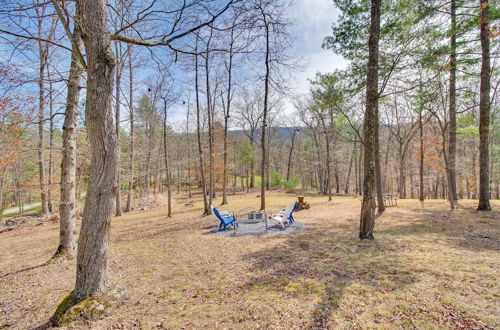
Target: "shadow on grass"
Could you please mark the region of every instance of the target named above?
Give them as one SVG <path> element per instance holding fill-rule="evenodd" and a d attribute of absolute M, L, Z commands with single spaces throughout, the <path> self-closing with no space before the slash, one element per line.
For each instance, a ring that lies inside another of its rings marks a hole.
<path fill-rule="evenodd" d="M 285 294 L 312 283 L 318 288 L 315 292 L 320 296 L 320 300 L 309 313 L 309 319 L 305 326 L 313 329 L 336 327 L 335 319 L 342 316 L 334 316 L 348 290 L 348 303 L 362 301 L 374 294 L 381 297 L 390 292 L 397 294 L 410 291 L 416 301 L 423 298 L 419 296 L 417 282 L 426 277 L 432 276 L 434 283 L 446 282 L 448 279 L 444 273 L 433 272 L 430 266 L 420 263 L 412 257 L 412 250 L 422 237 L 425 240 L 436 239 L 435 234 L 442 235 L 442 241 L 437 237 L 438 245 L 448 245 L 453 248 L 461 248 L 473 250 L 495 250 L 499 249 L 498 238 L 471 238 L 470 233 L 488 230 L 498 235 L 498 221 L 494 224 L 490 219 L 483 224 L 467 211 L 462 217 L 457 217 L 455 212 L 444 211 L 428 212 L 423 215 L 393 211 L 389 217 L 380 216 L 375 232 L 376 241 L 360 241 L 357 237 L 358 224 L 354 221 L 345 221 L 333 224 L 321 223 L 309 226 L 306 230 L 289 235 L 276 246 L 245 255 L 244 259 L 250 261 L 252 265 L 250 269 L 256 276 L 244 284 L 243 290 L 262 290 L 263 293 L 275 291 Z M 404 326 L 413 324 L 414 314 L 401 321 Z M 427 317 L 425 313 L 410 311 L 423 319 Z M 445 313 L 444 306 L 439 306 L 439 313 Z M 302 294 L 308 294 L 307 289 L 301 289 Z M 368 317 L 372 317 L 367 306 Z M 400 236 L 409 236 L 406 240 Z"/>
<path fill-rule="evenodd" d="M 263 291 L 282 290 L 286 291 L 288 287 L 311 281 L 319 289 L 321 301 L 316 304 L 311 312 L 308 327 L 313 328 L 327 328 L 333 326 L 331 316 L 340 303 L 346 289 L 355 284 L 362 291 L 376 290 L 384 292 L 396 290 L 415 283 L 420 270 L 413 267 L 412 262 L 400 254 L 390 241 L 386 241 L 381 244 L 378 240 L 368 241 L 358 241 L 354 231 L 350 233 L 338 228 L 310 228 L 287 236 L 282 244 L 247 255 L 243 258 L 251 261 L 253 266 L 250 270 L 256 274 L 266 274 L 254 278 L 244 285 L 245 290 L 265 289 Z"/>
<path fill-rule="evenodd" d="M 418 236 L 430 234 L 442 236 L 443 243 L 448 245 L 473 251 L 500 251 L 500 221 L 500 213 L 494 211 L 486 213 L 481 212 L 465 207 L 461 206 L 456 210 L 447 210 L 415 212 L 409 214 L 405 212 L 393 212 L 392 217 L 399 217 L 405 219 L 404 224 L 389 227 L 384 229 L 384 235 L 393 236 L 407 236 L 411 235 Z"/>
<path fill-rule="evenodd" d="M 25 272 L 43 267 L 48 265 L 49 264 L 48 262 L 44 262 L 44 263 L 34 266 L 28 267 L 12 272 L 0 275 L 0 279 L 3 278 L 13 275 L 17 275 Z"/>

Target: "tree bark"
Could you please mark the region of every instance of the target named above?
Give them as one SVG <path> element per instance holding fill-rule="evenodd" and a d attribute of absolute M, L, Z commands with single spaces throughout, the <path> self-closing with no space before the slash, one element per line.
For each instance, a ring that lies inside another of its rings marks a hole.
<path fill-rule="evenodd" d="M 287 173 L 286 178 L 287 182 L 290 178 L 290 175 L 292 159 L 294 147 L 296 133 L 299 131 L 295 128 L 292 134 L 291 144 L 291 148 L 290 148 L 288 160 L 287 167 Z"/>
<path fill-rule="evenodd" d="M 448 156 L 449 178 L 451 193 L 454 200 L 458 200 L 456 181 L 456 135 L 457 131 L 456 112 L 456 86 L 457 64 L 457 57 L 456 50 L 457 46 L 456 37 L 456 0 L 451 0 L 451 9 L 450 7 L 451 21 L 450 59 L 449 94 L 449 135 Z"/>
<path fill-rule="evenodd" d="M 117 140 L 117 178 L 116 176 L 117 184 L 117 188 L 115 202 L 115 216 L 122 216 L 121 201 L 121 184 L 120 161 L 120 112 L 121 88 L 120 90 L 123 65 L 123 56 L 122 52 L 121 43 L 117 42 L 116 45 L 116 51 L 118 58 L 115 71 L 116 75 L 115 92 L 115 123 Z"/>
<path fill-rule="evenodd" d="M 344 193 L 347 194 L 348 194 L 349 190 L 349 183 L 351 175 L 353 162 L 355 154 L 356 154 L 356 143 L 355 141 L 352 153 L 350 159 L 347 176 L 345 186 Z"/>
<path fill-rule="evenodd" d="M 79 0 L 76 5 L 81 14 L 81 20 L 82 38 L 85 45 L 88 65 L 87 76 L 87 93 L 85 111 L 85 115 L 91 158 L 91 170 L 83 214 L 82 224 L 78 244 L 76 282 L 73 296 L 78 300 L 105 293 L 109 285 L 108 272 L 108 250 L 111 219 L 116 191 L 116 182 L 117 140 L 115 127 L 113 122 L 112 103 L 115 64 L 115 60 L 110 43 L 110 35 L 107 22 L 107 11 L 106 0 Z"/>
<path fill-rule="evenodd" d="M 51 195 L 52 190 L 53 178 L 53 163 L 54 163 L 53 159 L 54 137 L 54 105 L 53 90 L 53 86 L 49 70 L 47 70 L 47 75 L 49 82 L 49 143 L 48 176 L 47 201 L 48 209 L 49 213 L 53 213 L 52 193 Z"/>
<path fill-rule="evenodd" d="M 211 211 L 208 204 L 206 191 L 206 183 L 204 167 L 203 153 L 201 137 L 201 124 L 200 111 L 199 90 L 199 86 L 198 59 L 198 55 L 195 55 L 195 85 L 196 107 L 197 133 L 198 146 L 199 156 L 200 172 L 202 187 L 202 191 L 204 206 L 203 214 L 207 215 L 211 213 Z M 198 47 L 198 38 L 196 38 L 196 46 L 195 50 L 197 53 Z"/>
<path fill-rule="evenodd" d="M 264 182 L 266 166 L 266 132 L 268 109 L 269 84 L 270 76 L 270 29 L 268 19 L 265 13 L 262 11 L 265 33 L 266 44 L 265 53 L 265 68 L 266 68 L 264 84 L 264 104 L 262 120 L 261 147 L 262 156 L 261 169 L 261 199 L 260 210 L 265 210 L 266 206 L 265 193 L 265 184 Z"/>
<path fill-rule="evenodd" d="M 189 125 L 189 121 L 190 107 L 188 102 L 188 107 L 186 123 L 186 134 L 187 148 L 188 168 L 188 183 L 187 181 L 188 187 L 188 197 L 192 199 L 192 194 L 191 173 L 191 145 L 190 140 Z"/>
<path fill-rule="evenodd" d="M 45 143 L 45 132 L 44 134 L 45 126 L 44 124 L 45 120 L 45 74 L 48 57 L 48 46 L 39 40 L 39 75 L 38 79 L 39 95 L 38 129 L 38 160 L 39 176 L 40 196 L 43 216 L 47 216 L 49 213 L 47 197 L 46 172 L 44 155 Z M 40 18 L 39 23 L 39 37 L 42 38 L 42 22 Z"/>
<path fill-rule="evenodd" d="M 424 169 L 424 150 L 423 131 L 422 110 L 420 110 L 419 115 L 419 120 L 420 142 L 420 151 L 419 172 L 419 184 L 420 188 L 419 193 L 419 199 L 422 203 L 423 202 L 425 198 L 424 193 L 424 173 L 423 175 Z"/>
<path fill-rule="evenodd" d="M 77 157 L 76 148 L 78 109 L 79 96 L 81 79 L 84 71 L 82 66 L 76 55 L 77 50 L 76 47 L 83 48 L 80 28 L 77 22 L 74 29 L 73 36 L 74 42 L 72 48 L 71 63 L 68 81 L 64 125 L 63 123 L 61 174 L 60 197 L 59 209 L 60 219 L 60 240 L 56 255 L 65 255 L 70 257 L 74 256 L 76 248 L 74 233 L 75 229 L 76 197 L 76 163 Z M 79 13 L 77 10 L 75 20 L 79 22 Z"/>
<path fill-rule="evenodd" d="M 487 211 L 491 210 L 490 201 L 490 184 L 489 161 L 489 136 L 490 114 L 490 78 L 491 74 L 490 59 L 489 21 L 489 0 L 481 0 L 480 3 L 482 13 L 480 22 L 481 27 L 480 34 L 482 54 L 480 93 L 480 106 L 479 104 L 480 118 L 479 130 L 480 138 L 480 145 L 479 147 L 480 155 L 479 159 L 480 167 L 479 204 L 477 210 L 483 211 Z"/>
<path fill-rule="evenodd" d="M 330 138 L 328 133 L 328 129 L 324 121 L 324 117 L 321 117 L 322 124 L 325 131 L 326 156 L 326 186 L 328 193 L 328 201 L 332 201 L 332 185 L 331 164 L 331 157 L 330 142 Z"/>
<path fill-rule="evenodd" d="M 402 148 L 400 145 L 399 156 L 399 198 L 401 199 L 405 199 L 406 197 L 406 185 L 405 164 L 405 153 L 400 149 Z"/>
<path fill-rule="evenodd" d="M 163 129 L 163 149 L 164 157 L 165 169 L 167 188 L 168 201 L 167 206 L 168 207 L 167 212 L 167 217 L 171 217 L 172 213 L 171 206 L 171 183 L 169 163 L 169 158 L 167 146 L 167 100 L 164 99 L 164 106 Z"/>
<path fill-rule="evenodd" d="M 128 58 L 129 80 L 129 110 L 130 132 L 130 152 L 129 156 L 130 168 L 127 199 L 126 212 L 130 212 L 132 208 L 133 195 L 134 175 L 134 170 L 135 152 L 134 147 L 135 143 L 134 138 L 134 117 L 133 94 L 133 50 L 132 45 L 128 45 Z"/>
<path fill-rule="evenodd" d="M 207 105 L 208 123 L 209 147 L 209 205 L 212 205 L 215 194 L 215 186 L 214 149 L 213 121 L 214 119 L 212 105 L 211 94 L 209 62 L 210 51 L 210 44 L 212 37 L 212 29 L 211 33 L 206 45 L 205 62 L 206 94 Z M 208 211 L 211 212 L 211 209 Z"/>
<path fill-rule="evenodd" d="M 381 168 L 380 153 L 379 130 L 379 116 L 378 105 L 375 109 L 374 120 L 374 143 L 375 151 L 374 149 L 375 157 L 375 176 L 376 184 L 377 200 L 378 212 L 380 213 L 385 211 L 385 207 L 383 197 L 382 179 Z"/>
<path fill-rule="evenodd" d="M 229 61 L 227 69 L 228 75 L 228 82 L 227 97 L 226 108 L 224 116 L 224 147 L 223 164 L 223 182 L 222 201 L 221 205 L 224 205 L 228 203 L 227 198 L 228 171 L 227 170 L 227 147 L 228 127 L 230 115 L 230 111 L 232 95 L 231 96 L 232 88 L 232 73 L 233 59 L 234 33 L 234 23 L 231 32 L 230 42 L 229 49 Z"/>
<path fill-rule="evenodd" d="M 380 29 L 380 8 L 381 0 L 371 0 L 371 16 L 370 35 L 368 43 L 369 52 L 367 80 L 366 105 L 366 109 L 364 119 L 363 135 L 364 145 L 364 168 L 363 199 L 361 209 L 359 239 L 374 239 L 373 231 L 375 222 L 375 216 L 374 212 L 375 204 L 374 196 L 375 184 L 375 169 L 374 162 L 376 145 L 374 143 L 376 125 L 375 121 L 378 107 L 378 59 L 379 53 L 378 48 Z"/>

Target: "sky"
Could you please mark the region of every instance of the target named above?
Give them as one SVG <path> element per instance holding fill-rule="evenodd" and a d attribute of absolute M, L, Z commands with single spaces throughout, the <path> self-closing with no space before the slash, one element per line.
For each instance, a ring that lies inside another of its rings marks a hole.
<path fill-rule="evenodd" d="M 316 72 L 331 72 L 338 68 L 344 68 L 348 63 L 340 56 L 336 55 L 330 50 L 324 50 L 321 46 L 324 37 L 331 34 L 331 25 L 338 19 L 339 11 L 335 8 L 332 0 L 293 0 L 293 5 L 288 9 L 292 24 L 290 33 L 294 36 L 292 53 L 296 55 L 298 61 L 301 65 L 301 71 L 294 72 L 292 75 L 293 79 L 290 82 L 291 91 L 290 96 L 307 93 L 309 89 L 309 83 L 308 79 L 314 79 Z M 178 109 L 172 111 L 171 121 L 185 120 L 185 110 L 183 106 L 179 105 Z M 285 106 L 285 111 L 288 113 L 293 111 L 293 106 L 290 100 L 284 100 Z M 6 51 L 4 45 L 0 45 L 0 57 L 9 56 L 10 51 Z M 18 58 L 22 61 L 26 61 L 26 58 Z"/>
<path fill-rule="evenodd" d="M 332 50 L 325 50 L 321 48 L 323 38 L 331 33 L 331 25 L 338 19 L 339 11 L 334 6 L 332 0 L 296 0 L 291 9 L 290 14 L 294 22 L 293 33 L 295 35 L 294 46 L 294 51 L 303 61 L 303 71 L 293 74 L 296 78 L 295 87 L 297 93 L 307 93 L 309 89 L 309 84 L 308 79 L 314 78 L 317 72 L 331 72 L 338 68 L 345 68 L 348 64 L 341 56 L 334 54 Z"/>
<path fill-rule="evenodd" d="M 347 67 L 347 62 L 342 56 L 334 54 L 332 50 L 326 50 L 321 47 L 324 38 L 331 33 L 331 26 L 338 18 L 339 14 L 339 10 L 335 8 L 332 0 L 294 0 L 292 7 L 288 9 L 292 24 L 291 31 L 294 38 L 292 53 L 296 55 L 302 70 L 292 73 L 293 80 L 290 83 L 291 90 L 290 95 L 290 99 L 283 99 L 285 113 L 292 113 L 294 109 L 291 99 L 294 95 L 308 93 L 310 84 L 308 79 L 313 79 L 317 72 L 325 73 L 332 72 L 336 69 L 341 69 Z M 172 111 L 171 120 L 181 122 L 185 119 L 185 110 L 180 108 Z"/>

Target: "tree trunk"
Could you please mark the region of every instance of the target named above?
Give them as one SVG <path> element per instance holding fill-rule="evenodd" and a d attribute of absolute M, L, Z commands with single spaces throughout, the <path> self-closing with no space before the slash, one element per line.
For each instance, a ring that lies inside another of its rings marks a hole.
<path fill-rule="evenodd" d="M 167 217 L 171 217 L 172 213 L 171 208 L 171 182 L 169 165 L 169 161 L 167 145 L 167 102 L 164 98 L 164 106 L 163 129 L 163 149 L 164 157 L 165 169 L 167 188 L 168 201 L 167 208 L 168 206 Z"/>
<path fill-rule="evenodd" d="M 52 196 L 51 191 L 52 193 L 53 165 L 53 159 L 54 137 L 54 106 L 53 89 L 52 82 L 49 69 L 47 72 L 47 76 L 49 80 L 49 148 L 48 171 L 48 178 L 47 201 L 49 214 L 53 212 Z"/>
<path fill-rule="evenodd" d="M 115 122 L 117 141 L 116 139 L 117 147 L 117 178 L 116 176 L 117 183 L 117 187 L 116 196 L 115 200 L 116 216 L 122 216 L 121 201 L 121 184 L 120 161 L 120 107 L 121 91 L 120 89 L 123 64 L 122 62 L 123 60 L 122 52 L 121 43 L 117 42 L 116 45 L 116 50 L 118 58 L 116 69 L 115 101 Z"/>
<path fill-rule="evenodd" d="M 74 234 L 75 228 L 76 198 L 76 163 L 77 157 L 76 148 L 78 109 L 79 96 L 81 79 L 83 74 L 83 68 L 76 55 L 77 48 L 82 49 L 82 44 L 80 27 L 76 24 L 74 29 L 73 36 L 74 40 L 71 59 L 71 66 L 68 80 L 66 104 L 65 115 L 62 138 L 63 142 L 62 149 L 61 174 L 60 197 L 59 209 L 60 219 L 60 240 L 56 255 L 74 256 L 76 247 Z M 78 22 L 79 12 L 77 11 L 75 20 Z"/>
<path fill-rule="evenodd" d="M 456 50 L 457 46 L 456 39 L 456 0 L 451 0 L 451 34 L 450 47 L 451 51 L 450 55 L 449 98 L 449 135 L 448 156 L 449 178 L 451 193 L 454 200 L 458 200 L 456 181 L 456 135 L 457 131 L 456 112 L 456 85 L 457 63 L 457 59 Z"/>
<path fill-rule="evenodd" d="M 205 62 L 206 92 L 208 123 L 209 147 L 209 205 L 213 205 L 213 199 L 215 196 L 215 178 L 214 171 L 215 171 L 214 164 L 214 144 L 213 123 L 214 119 L 211 96 L 210 81 L 209 69 L 210 43 L 212 37 L 212 33 L 207 42 L 206 47 Z"/>
<path fill-rule="evenodd" d="M 203 151 L 202 147 L 201 134 L 200 106 L 199 97 L 199 84 L 198 77 L 199 79 L 198 68 L 198 55 L 195 55 L 195 85 L 196 107 L 197 131 L 198 146 L 199 156 L 200 172 L 202 187 L 202 191 L 204 206 L 203 214 L 207 215 L 211 213 L 211 211 L 208 204 L 206 192 L 207 192 L 206 187 L 206 182 L 204 168 Z M 198 49 L 198 37 L 196 40 L 196 53 Z"/>
<path fill-rule="evenodd" d="M 190 140 L 189 125 L 190 105 L 188 100 L 188 105 L 186 123 L 186 131 L 187 151 L 187 164 L 188 176 L 187 180 L 188 194 L 188 198 L 192 198 L 191 177 L 191 161 L 190 163 L 191 155 L 191 147 Z"/>
<path fill-rule="evenodd" d="M 78 300 L 94 295 L 104 294 L 109 284 L 108 273 L 108 250 L 111 219 L 116 191 L 116 176 L 117 142 L 116 132 L 113 121 L 112 101 L 115 60 L 111 47 L 107 22 L 107 9 L 105 0 L 79 0 L 76 5 L 81 14 L 82 38 L 85 44 L 88 67 L 87 74 L 87 93 L 85 109 L 87 130 L 91 157 L 91 169 L 78 245 L 76 282 L 73 296 Z"/>
<path fill-rule="evenodd" d="M 354 162 L 354 166 L 355 178 L 354 176 L 355 182 L 355 194 L 359 194 L 360 192 L 358 182 L 359 182 L 358 177 L 358 157 L 357 152 L 355 149 Z"/>
<path fill-rule="evenodd" d="M 233 56 L 234 34 L 234 26 L 231 30 L 231 39 L 229 50 L 229 61 L 227 69 L 228 75 L 227 103 L 224 118 L 224 142 L 223 168 L 223 190 L 222 194 L 223 199 L 221 205 L 224 205 L 228 203 L 227 198 L 228 171 L 227 170 L 227 146 L 228 128 L 228 124 L 230 116 L 231 97 L 232 87 L 232 74 Z"/>
<path fill-rule="evenodd" d="M 45 73 L 47 64 L 48 52 L 47 46 L 41 41 L 39 41 L 39 75 L 38 79 L 39 93 L 38 131 L 38 159 L 39 177 L 40 195 L 43 215 L 46 216 L 49 214 L 47 197 L 46 174 L 44 155 L 45 143 L 44 139 L 45 121 Z M 39 26 L 40 33 L 41 35 L 41 26 Z"/>
<path fill-rule="evenodd" d="M 351 155 L 349 164 L 347 176 L 345 186 L 344 193 L 347 194 L 348 194 L 349 190 L 349 183 L 352 170 L 352 168 L 354 156 L 356 153 L 356 143 L 354 143 L 353 151 Z"/>
<path fill-rule="evenodd" d="M 390 191 L 389 183 L 387 179 L 388 175 L 388 171 L 389 165 L 388 161 L 389 159 L 389 155 L 390 145 L 392 134 L 388 134 L 385 157 L 384 163 L 385 169 L 382 176 L 383 178 L 383 186 L 387 193 L 388 192 Z"/>
<path fill-rule="evenodd" d="M 358 181 L 357 183 L 358 187 L 358 191 L 361 196 L 363 195 L 363 169 L 363 164 L 364 145 L 362 141 L 360 141 L 360 147 L 358 161 Z"/>
<path fill-rule="evenodd" d="M 336 190 L 335 188 L 336 194 L 338 194 L 340 193 L 340 182 L 338 172 L 339 174 L 339 164 L 338 159 L 335 159 L 334 162 L 334 174 L 335 182 Z"/>
<path fill-rule="evenodd" d="M 4 181 L 5 183 L 4 177 L 5 173 L 5 169 L 4 169 L 1 174 L 0 177 L 0 220 L 2 219 L 3 211 L 5 206 L 4 205 Z"/>
<path fill-rule="evenodd" d="M 318 164 L 317 167 L 317 171 L 319 186 L 320 193 L 323 194 L 323 181 L 322 168 L 321 164 L 322 164 L 320 151 L 320 147 L 316 131 L 314 131 L 313 134 L 316 152 L 316 159 Z"/>
<path fill-rule="evenodd" d="M 327 184 L 328 196 L 328 201 L 332 201 L 332 185 L 331 164 L 331 163 L 330 141 L 328 131 L 326 126 L 324 122 L 323 121 L 323 126 L 325 130 L 326 151 L 327 152 L 326 159 Z"/>
<path fill-rule="evenodd" d="M 443 155 L 444 165 L 446 172 L 446 178 L 448 185 L 448 190 L 447 188 L 448 196 L 448 200 L 450 204 L 450 209 L 455 209 L 454 200 L 451 189 L 450 190 L 451 185 L 451 181 L 450 168 L 448 167 L 449 163 L 446 146 L 446 132 L 444 129 L 442 132 L 442 151 Z M 443 177 L 443 190 L 442 188 L 443 196 L 443 200 L 445 197 L 445 180 Z"/>
<path fill-rule="evenodd" d="M 480 4 L 482 12 L 481 19 L 481 30 L 480 34 L 482 54 L 480 93 L 480 106 L 479 104 L 480 118 L 479 130 L 480 138 L 480 144 L 479 148 L 480 154 L 480 174 L 479 197 L 479 204 L 477 210 L 483 211 L 487 211 L 491 210 L 490 201 L 490 184 L 489 161 L 489 136 L 490 114 L 490 78 L 491 74 L 490 61 L 489 18 L 489 0 L 481 0 Z"/>
<path fill-rule="evenodd" d="M 152 152 L 154 144 L 153 145 L 154 139 L 154 130 L 151 122 L 150 122 L 146 124 L 146 132 L 148 139 L 148 144 L 152 148 L 148 148 L 146 152 L 145 173 L 145 179 L 144 183 L 145 189 L 144 187 L 146 197 L 149 198 L 150 191 L 151 177 L 151 168 L 150 170 Z M 149 105 L 153 108 L 152 100 L 150 99 L 151 104 Z M 148 119 L 149 122 L 152 119 Z"/>
<path fill-rule="evenodd" d="M 250 181 L 249 186 L 250 188 L 254 188 L 255 186 L 255 164 L 253 159 L 250 164 L 250 168 L 249 179 Z M 253 134 L 252 132 L 252 137 L 251 142 L 250 140 L 252 152 L 254 152 L 254 141 Z"/>
<path fill-rule="evenodd" d="M 364 119 L 363 136 L 364 134 L 364 169 L 363 198 L 360 219 L 360 231 L 359 235 L 360 239 L 374 239 L 373 232 L 375 221 L 375 216 L 374 212 L 375 204 L 374 196 L 375 184 L 375 169 L 374 162 L 376 145 L 374 143 L 376 124 L 375 122 L 378 106 L 378 47 L 380 31 L 380 6 L 381 0 L 371 0 L 371 16 L 370 35 L 368 43 L 369 52 L 367 80 L 366 105 L 366 109 Z"/>
<path fill-rule="evenodd" d="M 133 94 L 133 67 L 132 60 L 133 58 L 132 45 L 128 45 L 128 52 L 129 86 L 129 109 L 130 131 L 130 152 L 129 157 L 130 167 L 127 199 L 126 212 L 130 212 L 132 208 L 133 193 L 134 177 L 134 163 L 135 159 L 134 148 L 134 117 Z"/>
<path fill-rule="evenodd" d="M 378 212 L 385 212 L 385 207 L 383 198 L 382 177 L 381 170 L 380 153 L 379 130 L 379 116 L 378 105 L 375 109 L 374 120 L 374 145 L 375 151 L 374 149 L 375 165 L 375 174 Z"/>
<path fill-rule="evenodd" d="M 288 161 L 287 166 L 287 173 L 286 180 L 288 181 L 290 178 L 290 174 L 292 159 L 293 152 L 294 148 L 295 136 L 297 132 L 297 129 L 294 128 L 294 132 L 292 133 L 291 146 L 289 153 Z"/>
<path fill-rule="evenodd" d="M 399 198 L 401 199 L 405 199 L 406 197 L 406 185 L 405 164 L 405 156 L 400 147 L 399 158 Z"/>
<path fill-rule="evenodd" d="M 265 13 L 263 13 L 263 17 L 265 32 L 266 43 L 265 62 L 266 71 L 265 75 L 264 98 L 264 103 L 262 124 L 261 143 L 262 158 L 261 167 L 261 199 L 260 210 L 266 210 L 265 190 L 265 186 L 264 182 L 266 166 L 266 132 L 268 109 L 269 83 L 270 77 L 270 37 L 269 22 L 267 22 L 267 18 Z"/>
<path fill-rule="evenodd" d="M 422 109 L 419 113 L 419 120 L 420 142 L 420 151 L 419 172 L 419 188 L 420 186 L 419 195 L 419 199 L 422 203 L 423 202 L 425 198 L 424 193 L 424 173 L 423 175 L 424 169 L 424 149 L 423 132 L 422 111 Z"/>

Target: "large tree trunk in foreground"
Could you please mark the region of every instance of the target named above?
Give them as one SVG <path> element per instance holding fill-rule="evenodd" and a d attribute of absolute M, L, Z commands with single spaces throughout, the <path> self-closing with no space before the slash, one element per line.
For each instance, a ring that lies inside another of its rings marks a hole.
<path fill-rule="evenodd" d="M 117 140 L 112 111 L 112 100 L 115 64 L 115 59 L 111 48 L 110 39 L 107 23 L 107 13 L 106 0 L 78 0 L 77 7 L 81 14 L 82 39 L 85 45 L 88 65 L 87 92 L 85 114 L 91 158 L 91 170 L 83 214 L 82 224 L 78 244 L 76 282 L 73 295 L 78 300 L 104 293 L 107 289 L 109 284 L 108 275 L 108 248 L 111 219 L 116 191 L 117 155 Z"/>
<path fill-rule="evenodd" d="M 375 150 L 374 139 L 375 135 L 376 123 L 375 123 L 378 105 L 378 47 L 380 31 L 380 6 L 381 0 L 371 0 L 371 16 L 370 35 L 368 43 L 369 51 L 366 100 L 366 111 L 365 111 L 363 132 L 364 136 L 364 168 L 363 199 L 361 208 L 360 223 L 360 231 L 359 235 L 360 239 L 374 239 L 373 232 L 375 220 L 374 208 L 375 206 L 374 194 L 375 182 L 375 165 L 374 167 Z"/>
<path fill-rule="evenodd" d="M 456 112 L 456 85 L 457 63 L 457 57 L 456 50 L 457 46 L 456 39 L 456 0 L 451 0 L 451 34 L 450 47 L 451 51 L 450 55 L 449 98 L 449 137 L 448 154 L 449 180 L 451 192 L 454 200 L 458 200 L 456 181 L 456 135 L 457 131 Z"/>
<path fill-rule="evenodd" d="M 481 40 L 482 56 L 480 92 L 480 103 L 479 107 L 480 113 L 480 123 L 479 127 L 480 141 L 480 173 L 479 196 L 479 204 L 477 209 L 483 211 L 487 211 L 491 210 L 490 201 L 490 184 L 489 161 L 489 136 L 490 114 L 490 78 L 491 74 L 490 61 L 489 19 L 489 4 L 488 0 L 481 0 L 480 3 L 482 12 L 481 19 L 481 29 L 480 36 Z"/>
<path fill-rule="evenodd" d="M 76 47 L 81 47 L 82 42 L 79 27 L 76 25 L 73 35 L 75 41 L 71 58 L 71 64 L 68 82 L 65 114 L 65 118 L 63 126 L 63 138 L 61 169 L 60 204 L 59 203 L 60 221 L 60 242 L 56 254 L 74 256 L 76 247 L 74 235 L 75 227 L 76 195 L 76 147 L 78 108 L 79 95 L 81 78 L 83 73 L 83 68 L 76 56 L 77 51 Z"/>

